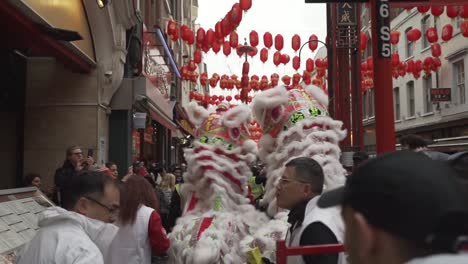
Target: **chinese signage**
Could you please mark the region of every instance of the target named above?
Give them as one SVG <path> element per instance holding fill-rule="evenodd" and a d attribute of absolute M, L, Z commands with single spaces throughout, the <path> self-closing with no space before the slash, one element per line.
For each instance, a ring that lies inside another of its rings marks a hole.
<path fill-rule="evenodd" d="M 357 24 L 357 18 L 356 5 L 355 3 L 345 2 L 344 3 L 340 2 L 341 3 L 337 3 L 337 15 L 336 17 L 338 26 L 353 26 Z"/>
<path fill-rule="evenodd" d="M 390 30 L 390 11 L 389 0 L 376 0 L 376 6 L 377 14 L 375 14 L 377 25 L 377 36 L 378 56 L 381 58 L 390 58 L 391 56 Z"/>
<path fill-rule="evenodd" d="M 451 88 L 434 88 L 432 89 L 431 90 L 431 101 L 434 102 L 447 102 L 451 101 Z"/>

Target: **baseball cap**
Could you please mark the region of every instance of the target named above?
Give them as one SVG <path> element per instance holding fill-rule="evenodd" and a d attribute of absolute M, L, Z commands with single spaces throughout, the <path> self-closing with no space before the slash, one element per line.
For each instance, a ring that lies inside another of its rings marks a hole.
<path fill-rule="evenodd" d="M 426 245 L 434 249 L 445 251 L 455 251 L 455 246 L 461 236 L 468 234 L 468 204 L 461 185 L 457 180 L 456 172 L 445 164 L 439 161 L 432 160 L 424 154 L 407 151 L 400 151 L 379 156 L 364 163 L 351 174 L 344 186 L 323 194 L 318 201 L 318 206 L 323 208 L 339 205 L 349 206 L 364 215 L 370 224 L 407 240 Z"/>

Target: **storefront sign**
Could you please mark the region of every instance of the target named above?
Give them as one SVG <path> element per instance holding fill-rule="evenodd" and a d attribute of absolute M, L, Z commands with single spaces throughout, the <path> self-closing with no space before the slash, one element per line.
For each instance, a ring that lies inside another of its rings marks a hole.
<path fill-rule="evenodd" d="M 390 30 L 390 13 L 389 0 L 376 0 L 377 20 L 377 36 L 378 34 L 377 40 L 378 54 L 380 58 L 390 58 L 391 56 Z"/>
<path fill-rule="evenodd" d="M 149 126 L 150 127 L 147 127 L 144 133 L 144 141 L 148 143 L 153 144 L 153 137 L 154 131 L 153 127 Z"/>
<path fill-rule="evenodd" d="M 348 2 L 339 2 L 341 3 L 337 3 L 337 14 L 336 18 L 338 27 L 339 26 L 353 26 L 357 24 L 357 22 L 356 3 Z"/>
<path fill-rule="evenodd" d="M 132 149 L 133 159 L 134 161 L 139 159 L 140 157 L 140 135 L 139 131 L 135 130 L 133 130 L 132 133 Z"/>
<path fill-rule="evenodd" d="M 431 101 L 434 102 L 450 102 L 451 100 L 451 88 L 434 88 L 432 89 L 431 90 Z"/>

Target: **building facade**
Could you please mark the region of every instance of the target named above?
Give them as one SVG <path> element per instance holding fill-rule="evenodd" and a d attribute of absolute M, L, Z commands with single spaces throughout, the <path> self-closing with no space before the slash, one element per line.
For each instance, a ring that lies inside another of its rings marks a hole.
<path fill-rule="evenodd" d="M 61 165 L 65 158 L 65 149 L 72 145 L 80 145 L 85 153 L 87 149 L 94 149 L 94 157 L 99 164 L 107 160 L 108 145 L 110 101 L 122 80 L 126 56 L 125 32 L 138 22 L 137 9 L 131 0 L 115 0 L 107 5 L 107 1 L 85 0 L 55 1 L 36 1 L 30 0 L 0 2 L 2 40 L 0 44 L 3 70 L 1 74 L 3 79 L 0 115 L 4 125 L 1 130 L 1 159 L 0 164 L 4 169 L 0 183 L 0 189 L 9 188 L 21 185 L 22 175 L 33 172 L 42 175 L 45 185 L 52 185 L 55 169 Z"/>
<path fill-rule="evenodd" d="M 468 40 L 461 34 L 460 29 L 461 18 L 451 19 L 445 13 L 436 18 L 429 13 L 423 14 L 414 9 L 408 11 L 401 9 L 393 10 L 391 25 L 392 30 L 401 32 L 399 43 L 393 46 L 393 51 L 399 54 L 400 61 L 405 62 L 412 60 L 423 60 L 427 57 L 431 57 L 431 46 L 424 33 L 428 27 L 436 27 L 439 38 L 438 42 L 441 46 L 442 53 L 440 57 L 441 65 L 438 70 L 427 75 L 422 72 L 421 77 L 415 78 L 411 73 L 393 80 L 393 93 L 395 124 L 397 138 L 407 134 L 417 134 L 435 142 L 430 147 L 441 151 L 450 152 L 468 150 L 468 103 L 466 99 L 468 95 L 465 79 L 465 70 L 468 65 Z M 375 114 L 374 89 L 380 88 L 376 85 L 371 89 L 366 90 L 363 95 L 364 141 L 368 151 L 373 151 L 375 143 Z M 368 41 L 367 49 L 363 53 L 363 62 L 372 54 L 369 13 L 369 9 L 364 8 L 361 15 L 362 23 L 361 31 L 366 33 Z M 432 88 L 451 88 L 451 101 L 438 103 L 431 101 L 431 92 Z M 418 41 L 412 42 L 408 41 L 405 33 L 414 28 L 421 30 L 422 36 Z M 446 42 L 441 39 L 443 26 L 449 24 L 453 26 L 453 38 Z"/>

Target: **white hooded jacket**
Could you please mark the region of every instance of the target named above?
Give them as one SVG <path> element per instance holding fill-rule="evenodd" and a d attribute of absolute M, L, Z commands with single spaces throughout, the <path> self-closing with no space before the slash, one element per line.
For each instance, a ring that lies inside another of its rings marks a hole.
<path fill-rule="evenodd" d="M 459 254 L 442 254 L 429 256 L 422 258 L 417 258 L 410 261 L 405 264 L 467 264 L 468 262 L 468 254 L 466 253 L 461 253 Z"/>
<path fill-rule="evenodd" d="M 98 220 L 91 219 L 80 214 L 57 207 L 51 207 L 44 211 L 39 216 L 38 223 L 40 230 L 30 242 L 26 244 L 19 257 L 16 263 L 23 264 L 37 263 L 39 264 L 52 263 L 69 264 L 67 263 L 82 264 L 80 263 L 99 264 L 104 263 L 103 256 L 106 256 L 109 246 L 118 230 L 116 226 L 112 224 L 108 224 Z"/>

